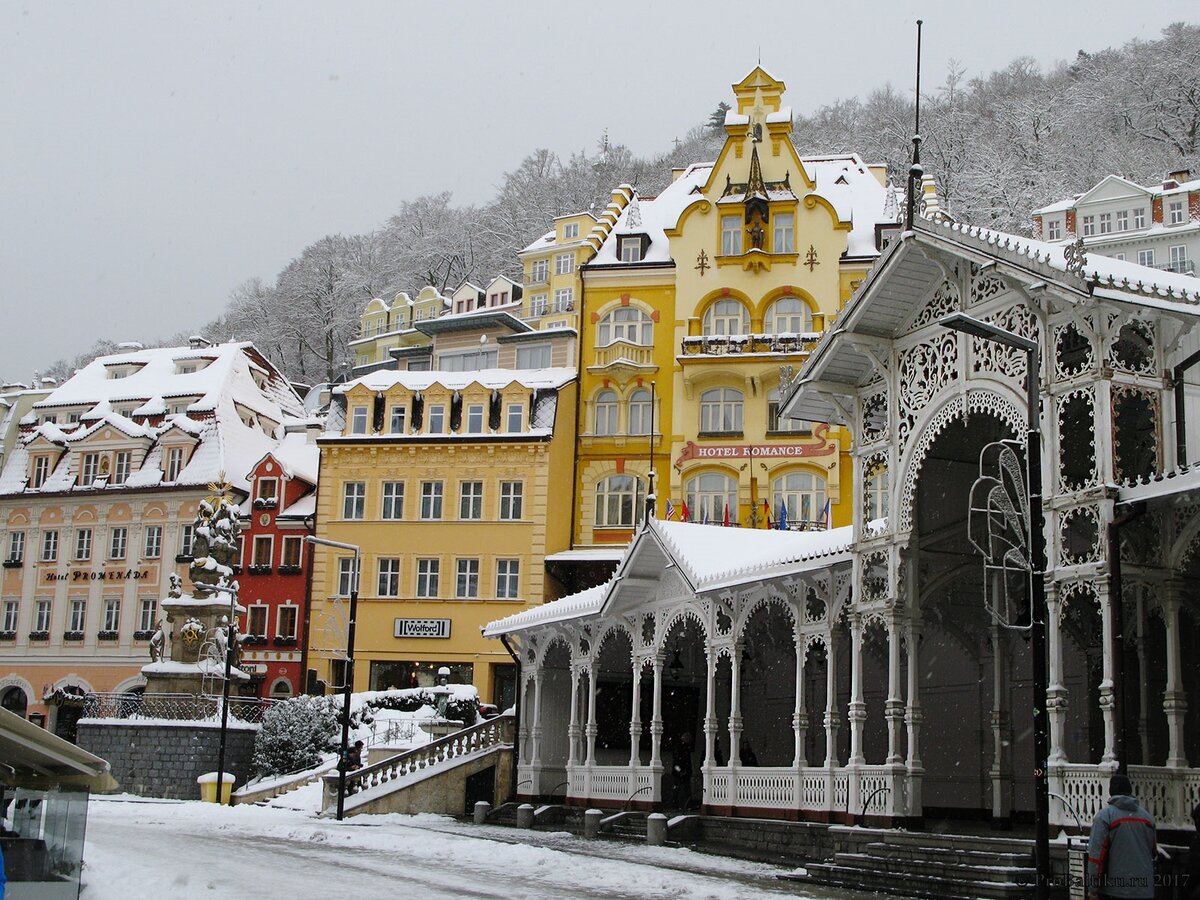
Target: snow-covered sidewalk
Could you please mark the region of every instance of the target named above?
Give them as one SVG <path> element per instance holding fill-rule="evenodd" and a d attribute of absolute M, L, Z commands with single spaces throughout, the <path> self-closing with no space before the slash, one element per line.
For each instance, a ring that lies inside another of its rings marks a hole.
<path fill-rule="evenodd" d="M 226 807 L 194 802 L 95 797 L 90 803 L 81 900 L 128 900 L 133 897 L 219 897 L 264 900 L 335 896 L 366 898 L 392 896 L 419 898 L 747 898 L 769 895 L 851 898 L 855 895 L 830 889 L 806 894 L 793 883 L 778 882 L 779 867 L 706 855 L 679 848 L 653 848 L 607 841 L 591 843 L 565 833 L 519 832 L 504 828 L 472 825 L 441 816 L 358 816 L 339 823 L 294 810 L 252 806 Z"/>

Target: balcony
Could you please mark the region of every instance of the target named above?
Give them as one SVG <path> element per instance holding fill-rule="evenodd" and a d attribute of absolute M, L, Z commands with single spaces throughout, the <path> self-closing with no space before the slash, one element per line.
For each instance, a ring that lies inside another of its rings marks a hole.
<path fill-rule="evenodd" d="M 649 374 L 657 371 L 658 366 L 654 363 L 652 346 L 635 344 L 622 339 L 603 347 L 596 348 L 594 352 L 594 363 L 587 369 L 593 373 L 610 373 L 618 377 L 624 377 L 639 374 Z"/>
<path fill-rule="evenodd" d="M 770 353 L 774 354 L 791 355 L 809 352 L 820 337 L 820 333 L 811 333 L 776 335 L 764 334 L 699 336 L 685 338 L 680 346 L 682 356 L 716 356 Z"/>
<path fill-rule="evenodd" d="M 1195 263 L 1191 260 L 1176 260 L 1158 267 L 1162 270 L 1178 274 L 1194 275 L 1195 271 Z"/>

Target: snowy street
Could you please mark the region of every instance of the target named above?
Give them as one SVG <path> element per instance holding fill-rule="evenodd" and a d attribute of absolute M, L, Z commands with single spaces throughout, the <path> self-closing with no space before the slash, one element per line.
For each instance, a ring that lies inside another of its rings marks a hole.
<path fill-rule="evenodd" d="M 818 894 L 775 879 L 785 868 L 706 855 L 679 848 L 652 848 L 608 841 L 588 842 L 564 833 L 523 832 L 492 826 L 479 827 L 438 816 L 359 816 L 340 824 L 300 811 L 249 806 L 229 808 L 195 802 L 143 801 L 136 798 L 93 798 L 89 810 L 81 900 L 126 900 L 145 897 L 300 898 L 326 896 L 365 898 L 392 896 L 419 898 L 746 898 L 764 896 L 836 897 L 845 900 L 868 896 L 822 888 Z"/>

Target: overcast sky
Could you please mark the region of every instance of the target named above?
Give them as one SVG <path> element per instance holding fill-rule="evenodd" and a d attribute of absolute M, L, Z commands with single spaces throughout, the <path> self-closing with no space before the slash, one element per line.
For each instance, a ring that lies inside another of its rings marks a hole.
<path fill-rule="evenodd" d="M 603 130 L 641 155 L 658 152 L 704 118 L 757 61 L 789 85 L 788 101 L 800 112 L 883 85 L 912 90 L 915 18 L 924 17 L 925 85 L 936 85 L 952 57 L 977 76 L 1027 54 L 1046 67 L 1077 53 L 1155 36 L 1187 7 L 1162 0 L 1070 2 L 792 2 L 582 3 L 542 2 L 228 2 L 0 2 L 0 380 L 29 380 L 35 368 L 81 352 L 98 338 L 149 340 L 201 325 L 219 314 L 232 287 L 255 274 L 269 280 L 307 244 L 331 232 L 366 232 L 383 222 L 405 198 L 450 189 L 459 203 L 485 202 L 502 177 L 533 149 L 593 150 Z"/>

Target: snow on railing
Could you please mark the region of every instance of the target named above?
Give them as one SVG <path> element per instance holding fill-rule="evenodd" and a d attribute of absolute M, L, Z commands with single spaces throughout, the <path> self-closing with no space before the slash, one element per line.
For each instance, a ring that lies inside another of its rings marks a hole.
<path fill-rule="evenodd" d="M 514 743 L 515 716 L 502 715 L 466 728 L 417 748 L 347 774 L 346 779 L 346 792 L 347 796 L 436 767 L 443 763 L 488 749 Z M 336 796 L 337 774 L 325 775 L 325 807 L 330 806 L 329 800 L 331 793 Z"/>
<path fill-rule="evenodd" d="M 221 697 L 216 695 L 163 693 L 159 694 L 113 693 L 90 693 L 84 698 L 82 719 L 110 720 L 114 719 L 133 720 L 210 721 L 220 719 Z M 229 718 L 243 723 L 260 724 L 266 711 L 275 705 L 276 701 L 254 697 L 229 697 Z"/>

